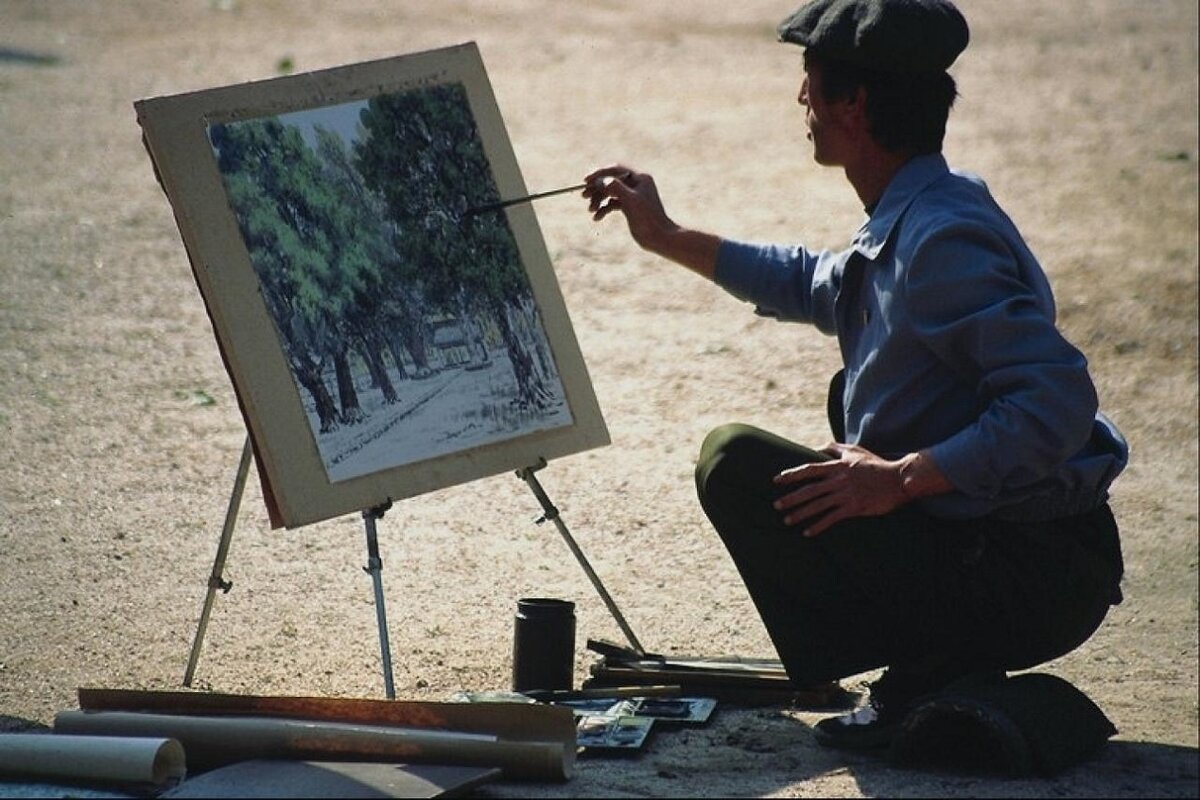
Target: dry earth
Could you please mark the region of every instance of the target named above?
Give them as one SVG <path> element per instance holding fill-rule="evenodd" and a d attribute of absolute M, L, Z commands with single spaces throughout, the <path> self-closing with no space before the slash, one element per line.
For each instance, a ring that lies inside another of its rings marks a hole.
<path fill-rule="evenodd" d="M 529 186 L 535 190 L 573 183 L 594 166 L 619 159 L 653 172 L 678 219 L 734 236 L 843 247 L 861 214 L 841 174 L 812 164 L 795 102 L 800 51 L 774 43 L 773 25 L 792 9 L 787 2 L 385 2 L 381 0 L 0 0 L 0 724 L 9 728 L 49 723 L 80 685 L 174 689 L 183 674 L 245 431 L 173 221 L 140 143 L 133 100 L 409 52 L 477 40 Z M 569 785 L 491 786 L 488 796 L 1197 796 L 1197 9 L 1193 0 L 962 1 L 974 40 L 954 70 L 962 92 L 946 146 L 951 163 L 983 174 L 1043 260 L 1058 295 L 1063 329 L 1089 356 L 1106 410 L 1132 441 L 1133 460 L 1112 498 L 1125 535 L 1127 599 L 1080 650 L 1045 667 L 1087 691 L 1121 730 L 1096 761 L 1050 781 L 1017 781 L 897 771 L 870 757 L 848 757 L 815 747 L 809 727 L 820 715 L 788 709 L 721 710 L 711 727 L 661 737 L 637 760 L 586 761 Z M 812 443 L 825 441 L 821 395 L 837 355 L 831 339 L 764 320 L 702 281 L 636 251 L 618 221 L 593 226 L 577 199 L 557 198 L 538 205 L 539 218 L 614 444 L 553 463 L 541 479 L 646 646 L 666 653 L 770 655 L 770 646 L 732 567 L 696 506 L 690 482 L 694 453 L 707 428 L 739 418 Z M 578 601 L 580 681 L 591 661 L 582 638 L 621 636 L 554 530 L 531 523 L 538 507 L 520 480 L 504 475 L 400 503 L 380 524 L 399 696 L 440 700 L 459 690 L 507 687 L 515 599 L 544 594 Z M 199 669 L 199 687 L 229 692 L 379 697 L 383 689 L 361 520 L 352 516 L 288 532 L 270 530 L 252 477 L 226 572 L 235 589 L 218 600 Z"/>

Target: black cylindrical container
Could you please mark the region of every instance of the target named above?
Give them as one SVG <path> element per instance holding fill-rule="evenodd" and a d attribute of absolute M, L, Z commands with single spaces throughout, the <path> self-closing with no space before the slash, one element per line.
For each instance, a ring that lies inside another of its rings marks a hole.
<path fill-rule="evenodd" d="M 531 689 L 544 689 L 548 690 L 571 689 L 573 684 L 575 623 L 574 603 L 564 600 L 544 598 L 527 598 L 518 600 L 514 629 L 512 677 L 512 690 L 518 692 Z"/>

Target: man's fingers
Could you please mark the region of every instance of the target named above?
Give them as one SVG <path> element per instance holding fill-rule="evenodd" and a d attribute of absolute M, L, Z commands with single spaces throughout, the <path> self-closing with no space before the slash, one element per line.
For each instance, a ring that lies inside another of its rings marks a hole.
<path fill-rule="evenodd" d="M 836 523 L 841 521 L 851 516 L 844 511 L 839 509 L 835 509 L 815 520 L 802 531 L 802 535 L 806 537 L 812 537 L 817 536 L 824 532 Z"/>
<path fill-rule="evenodd" d="M 595 216 L 599 211 L 599 216 L 593 217 L 598 220 L 620 206 L 620 201 L 627 198 L 634 190 L 620 179 L 616 178 L 609 180 L 605 174 L 613 170 L 619 170 L 623 168 L 615 167 L 601 170 L 588 176 L 588 186 L 583 190 L 583 194 L 589 201 L 589 208 Z M 628 171 L 619 174 L 628 178 Z"/>
<path fill-rule="evenodd" d="M 585 177 L 585 182 L 590 184 L 598 181 L 606 177 L 611 177 L 619 174 L 630 173 L 632 170 L 627 166 L 619 164 L 612 164 L 593 171 Z"/>
<path fill-rule="evenodd" d="M 785 525 L 793 526 L 807 520 L 811 521 L 817 518 L 839 513 L 841 505 L 838 499 L 831 495 L 825 495 L 810 500 L 800 505 L 794 507 L 782 518 Z"/>
<path fill-rule="evenodd" d="M 612 197 L 607 197 L 600 201 L 593 202 L 590 209 L 593 214 L 593 219 L 597 221 L 601 220 L 609 214 L 620 208 L 619 199 Z"/>
<path fill-rule="evenodd" d="M 834 461 L 828 462 L 815 462 L 785 469 L 776 475 L 773 480 L 778 485 L 787 485 L 810 480 L 819 479 L 838 469 L 838 462 Z"/>
<path fill-rule="evenodd" d="M 780 497 L 774 501 L 773 506 L 776 510 L 785 511 L 803 506 L 808 509 L 817 499 L 832 496 L 839 488 L 837 482 L 821 481 L 808 483 L 802 487 Z"/>
<path fill-rule="evenodd" d="M 623 165 L 612 165 L 597 170 L 586 176 L 584 180 L 589 189 L 602 189 L 613 183 L 620 183 L 629 180 L 634 174 L 633 170 Z M 615 180 L 606 180 L 611 178 Z"/>

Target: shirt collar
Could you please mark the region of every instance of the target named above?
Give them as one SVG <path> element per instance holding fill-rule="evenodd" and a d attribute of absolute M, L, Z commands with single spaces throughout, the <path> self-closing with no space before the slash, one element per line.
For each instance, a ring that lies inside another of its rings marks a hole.
<path fill-rule="evenodd" d="M 935 181 L 949 172 L 948 166 L 941 152 L 914 157 L 904 164 L 891 180 L 881 196 L 873 212 L 856 233 L 852 242 L 852 248 L 870 260 L 877 258 L 905 211 L 918 194 Z"/>

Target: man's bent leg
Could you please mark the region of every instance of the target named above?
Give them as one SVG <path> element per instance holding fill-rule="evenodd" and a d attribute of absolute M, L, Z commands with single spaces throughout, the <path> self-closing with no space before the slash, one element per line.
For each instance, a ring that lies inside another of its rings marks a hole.
<path fill-rule="evenodd" d="M 804 538 L 796 527 L 786 526 L 771 504 L 784 491 L 771 480 L 781 470 L 827 456 L 745 424 L 715 430 L 704 442 L 696 473 L 700 501 L 734 561 L 790 676 L 800 685 L 829 680 L 883 666 L 898 667 L 897 674 L 924 675 L 932 682 L 973 671 L 1026 668 L 1071 650 L 1088 637 L 1103 617 L 1112 591 L 1109 578 L 1095 577 L 1087 564 L 1080 566 L 1078 548 L 1060 523 L 1023 524 L 989 520 L 952 522 L 934 519 L 908 507 L 884 516 L 843 521 L 818 537 Z"/>
<path fill-rule="evenodd" d="M 829 457 L 764 431 L 746 425 L 729 425 L 712 432 L 703 445 L 696 476 L 701 503 L 734 561 L 792 680 L 802 685 L 838 678 L 909 658 L 947 644 L 945 630 L 934 630 L 943 614 L 932 614 L 931 604 L 942 606 L 942 593 L 929 576 L 947 576 L 962 562 L 961 547 L 950 541 L 922 515 L 905 510 L 882 517 L 845 521 L 815 539 L 803 537 L 797 527 L 787 526 L 771 503 L 786 490 L 773 484 L 772 477 L 785 468 Z"/>

